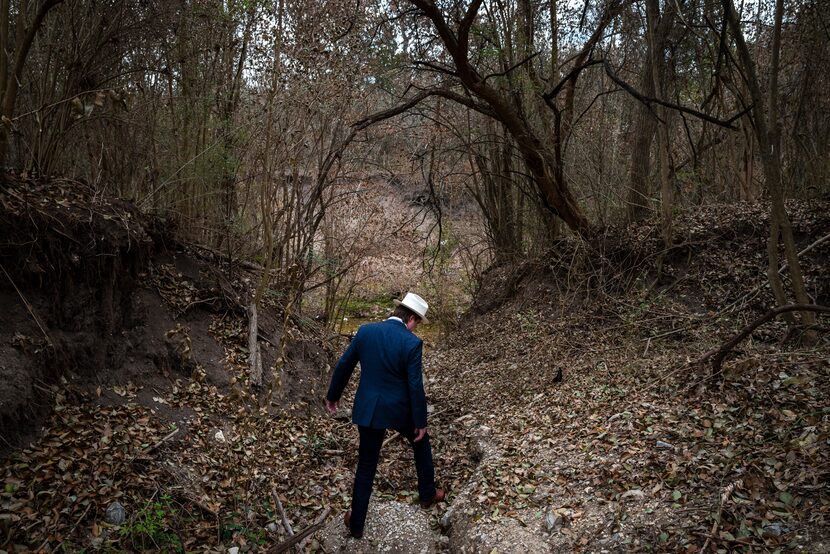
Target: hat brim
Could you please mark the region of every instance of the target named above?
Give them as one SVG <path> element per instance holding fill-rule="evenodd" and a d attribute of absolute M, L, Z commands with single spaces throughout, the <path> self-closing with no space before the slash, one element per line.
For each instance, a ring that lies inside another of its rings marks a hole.
<path fill-rule="evenodd" d="M 409 309 L 416 315 L 420 318 L 422 323 L 429 324 L 430 322 L 429 320 L 426 316 L 422 316 L 416 312 L 409 306 L 405 304 L 401 301 L 397 299 L 394 299 L 393 302 L 395 306 L 403 305 Z"/>

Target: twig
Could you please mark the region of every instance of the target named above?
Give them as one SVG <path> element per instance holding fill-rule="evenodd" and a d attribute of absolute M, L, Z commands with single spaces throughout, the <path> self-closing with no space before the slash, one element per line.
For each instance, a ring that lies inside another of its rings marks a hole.
<path fill-rule="evenodd" d="M 330 508 L 326 508 L 323 515 L 318 522 L 308 527 L 299 533 L 294 535 L 285 541 L 275 546 L 268 550 L 268 554 L 279 554 L 286 551 L 322 527 L 331 510 Z"/>
<path fill-rule="evenodd" d="M 720 312 L 721 313 L 728 311 L 733 307 L 759 291 L 763 288 L 769 285 L 769 281 L 765 281 L 740 297 L 735 301 Z M 830 240 L 830 234 L 828 234 L 815 241 L 796 254 L 796 260 L 804 254 L 816 247 L 829 240 Z M 778 269 L 778 274 L 782 275 L 789 268 L 789 263 L 785 263 Z"/>
<path fill-rule="evenodd" d="M 164 443 L 168 441 L 180 431 L 178 427 L 175 429 L 156 443 L 146 449 L 142 454 L 150 454 L 158 448 Z"/>
<path fill-rule="evenodd" d="M 712 538 L 717 538 L 718 526 L 720 523 L 721 514 L 723 514 L 723 504 L 729 499 L 729 495 L 735 490 L 735 487 L 739 487 L 743 485 L 743 481 L 739 479 L 733 483 L 730 483 L 724 490 L 720 497 L 720 504 L 718 507 L 718 512 L 715 516 L 715 520 L 712 524 L 712 528 L 703 546 L 700 550 L 701 554 L 706 551 L 706 546 L 707 548 Z"/>
<path fill-rule="evenodd" d="M 94 502 L 90 502 L 87 506 L 87 507 L 81 516 L 76 521 L 72 528 L 67 535 L 67 536 L 71 536 L 82 520 L 84 519 L 91 508 Z"/>
<path fill-rule="evenodd" d="M 31 305 L 24 296 L 2 264 L 0 264 L 0 268 L 3 272 L 18 294 L 21 300 L 31 316 L 43 334 L 50 346 L 52 345 L 51 339 L 38 318 L 35 314 Z"/>
<path fill-rule="evenodd" d="M 647 391 L 656 385 L 666 380 L 670 377 L 682 370 L 691 368 L 696 364 L 693 362 L 688 362 L 677 367 L 671 370 L 667 373 L 661 376 L 645 386 L 643 389 L 644 392 Z"/>
<path fill-rule="evenodd" d="M 395 439 L 401 436 L 399 432 L 395 431 L 394 433 L 390 435 L 387 439 L 384 440 L 382 444 L 382 448 Z"/>
<path fill-rule="evenodd" d="M 91 501 L 87 506 L 82 515 L 77 519 L 75 523 L 66 536 L 70 538 L 80 523 L 86 516 L 93 504 Z M 42 551 L 48 545 L 49 539 L 47 538 L 45 542 L 39 547 L 37 551 Z M 62 541 L 61 545 L 65 543 Z"/>
<path fill-rule="evenodd" d="M 292 527 L 288 519 L 283 506 L 280 499 L 275 486 L 272 485 L 271 492 L 273 498 L 282 520 L 282 524 L 289 536 L 294 536 L 294 532 Z"/>

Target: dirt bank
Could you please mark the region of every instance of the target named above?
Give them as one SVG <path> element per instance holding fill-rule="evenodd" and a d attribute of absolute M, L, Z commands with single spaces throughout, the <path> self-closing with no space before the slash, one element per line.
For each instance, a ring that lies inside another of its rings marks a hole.
<path fill-rule="evenodd" d="M 178 244 L 162 221 L 139 213 L 130 203 L 98 195 L 81 183 L 57 179 L 37 180 L 17 175 L 5 175 L 0 195 L 0 339 L 0 446 L 3 450 L 32 438 L 52 409 L 57 390 L 77 401 L 84 392 L 96 391 L 102 402 L 122 402 L 108 387 L 133 384 L 141 388 L 140 398 L 175 422 L 184 414 L 152 402 L 152 397 L 171 389 L 177 379 L 194 376 L 227 394 L 233 381 L 226 362 L 229 356 L 245 357 L 244 346 L 228 345 L 246 339 L 245 314 L 241 299 L 247 295 L 250 278 L 239 270 L 231 277 L 221 261 Z M 311 394 L 312 378 L 325 369 L 329 357 L 311 331 L 294 333 L 295 340 L 288 340 L 284 386 L 299 402 Z M 260 330 L 275 345 L 282 334 L 282 315 L 266 306 L 261 316 Z M 263 351 L 264 368 L 271 367 L 277 351 L 266 342 Z"/>

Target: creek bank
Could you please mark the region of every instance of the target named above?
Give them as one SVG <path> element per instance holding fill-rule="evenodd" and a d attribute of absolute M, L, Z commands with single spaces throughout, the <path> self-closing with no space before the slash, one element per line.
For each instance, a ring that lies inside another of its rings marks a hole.
<path fill-rule="evenodd" d="M 830 395 L 830 341 L 825 333 L 816 345 L 779 342 L 788 330 L 781 320 L 756 330 L 725 365 L 721 383 L 711 379 L 711 367 L 691 363 L 769 308 L 773 301 L 765 282 L 765 206 L 742 205 L 732 209 L 705 208 L 679 218 L 677 233 L 687 239 L 678 252 L 665 257 L 659 274 L 653 265 L 662 246 L 646 224 L 621 235 L 635 262 L 610 273 L 605 265 L 592 266 L 578 244 L 562 245 L 563 254 L 519 265 L 492 267 L 481 289 L 486 292 L 510 288 L 513 293 L 485 306 L 482 302 L 442 347 L 426 358 L 430 394 L 436 398 L 436 412 L 451 406 L 462 411 L 435 424 L 435 435 L 468 436 L 485 425 L 498 454 L 477 466 L 465 490 L 467 515 L 461 518 L 451 497 L 450 538 L 453 551 L 487 552 L 529 540 L 542 542 L 552 552 L 688 551 L 744 548 L 811 552 L 830 540 L 830 517 L 822 469 L 830 462 L 826 400 Z M 802 251 L 830 232 L 830 206 L 826 201 L 790 205 L 794 229 Z M 823 243 L 802 255 L 807 284 L 822 304 L 830 298 L 830 244 Z"/>
<path fill-rule="evenodd" d="M 228 395 L 237 381 L 228 365 L 227 339 L 237 340 L 244 333 L 245 311 L 241 299 L 248 295 L 252 277 L 240 269 L 230 278 L 222 261 L 175 241 L 172 229 L 161 220 L 140 212 L 129 202 L 100 195 L 79 182 L 57 179 L 38 179 L 6 173 L 0 195 L 0 295 L 0 452 L 33 439 L 53 408 L 56 395 L 61 394 L 61 404 L 79 402 L 84 394 L 92 392 L 100 403 L 121 404 L 126 396 L 113 392 L 112 387 L 138 386 L 136 398 L 171 422 L 182 423 L 189 413 L 152 400 L 171 390 L 177 379 L 196 379 Z M 316 396 L 316 379 L 331 360 L 312 322 L 291 322 L 293 329 L 286 339 L 286 359 L 281 387 L 301 404 Z M 260 323 L 264 367 L 272 366 L 282 334 L 282 314 L 273 306 L 263 306 Z M 245 356 L 244 347 L 235 348 L 231 356 Z M 270 371 L 264 385 L 272 383 Z"/>

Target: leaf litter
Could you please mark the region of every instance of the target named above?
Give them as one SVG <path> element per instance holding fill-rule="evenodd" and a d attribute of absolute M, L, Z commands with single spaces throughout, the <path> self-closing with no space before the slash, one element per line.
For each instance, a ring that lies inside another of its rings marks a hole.
<path fill-rule="evenodd" d="M 758 246 L 732 245 L 735 228 L 762 217 L 750 208 L 743 214 L 706 213 L 679 226 L 692 242 L 708 242 L 708 248 L 694 250 L 684 276 L 675 262 L 664 269 L 675 280 L 669 292 L 623 296 L 598 290 L 594 298 L 567 299 L 550 272 L 524 278 L 515 300 L 460 324 L 443 347 L 429 352 L 424 362 L 427 392 L 434 409 L 430 422 L 439 482 L 451 492 L 470 488 L 473 500 L 463 508 L 475 523 L 497 527 L 509 520 L 538 535 L 555 551 L 789 551 L 827 543 L 830 502 L 827 485 L 830 468 L 827 346 L 783 348 L 771 341 L 785 333 L 779 322 L 753 334 L 736 359 L 726 363 L 722 386 L 713 385 L 706 370 L 687 363 L 717 344 L 770 301 L 764 287 L 730 311 L 720 311 L 763 280 L 763 260 L 757 259 Z M 338 513 L 349 506 L 357 436 L 346 419 L 323 417 L 320 407 L 298 404 L 260 409 L 247 387 L 244 321 L 217 317 L 210 331 L 225 346 L 225 366 L 232 376 L 230 390 L 221 391 L 194 374 L 150 395 L 156 405 L 188 410 L 175 429 L 154 407 L 139 403 L 142 386 L 131 384 L 109 387 L 122 403 L 101 403 L 101 393 L 64 387 L 55 391 L 54 412 L 38 441 L 2 462 L 4 488 L 0 497 L 0 530 L 6 551 L 101 549 L 224 552 L 232 546 L 254 553 L 286 539 L 271 493 L 276 491 L 295 529 L 305 528 L 328 506 Z M 393 438 L 386 447 L 376 480 L 375 497 L 415 502 L 417 486 L 407 446 Z M 826 248 L 818 248 L 805 263 L 807 277 L 816 289 L 827 289 Z M 809 236 L 827 227 L 827 216 L 808 206 L 795 209 L 794 223 Z M 194 299 L 189 287 L 177 289 L 165 278 L 165 300 L 182 311 Z M 469 438 L 484 429 L 498 455 L 481 459 L 469 449 Z M 121 526 L 106 522 L 106 512 L 115 500 L 126 508 L 126 521 Z M 642 226 L 631 241 L 642 247 L 660 235 Z M 348 406 L 354 394 L 353 385 L 342 402 Z M 304 547 L 313 552 L 319 544 L 310 539 Z M 488 277 L 499 287 L 499 273 Z"/>

